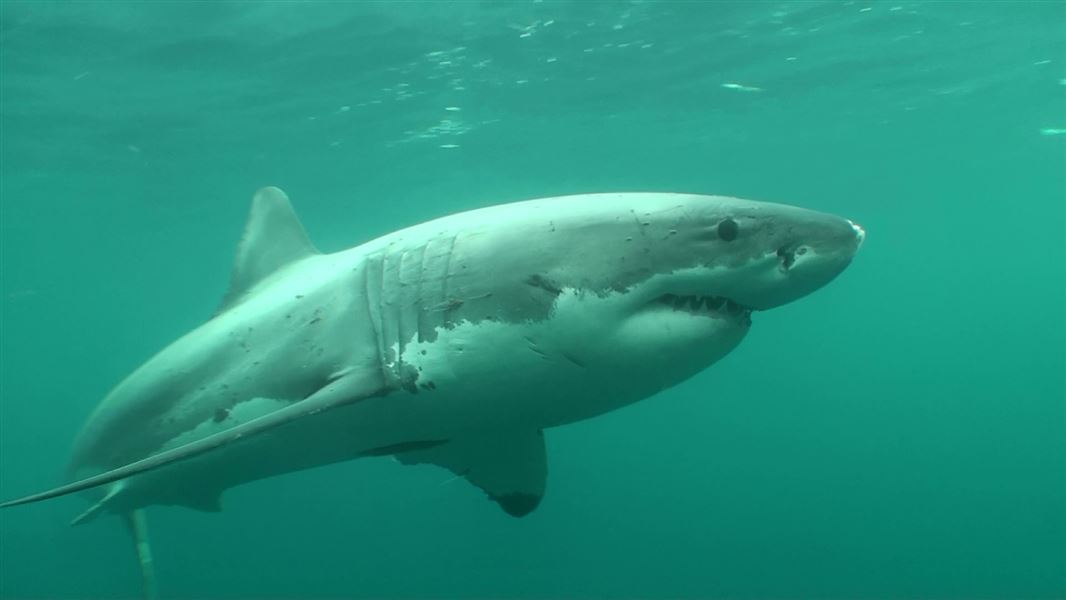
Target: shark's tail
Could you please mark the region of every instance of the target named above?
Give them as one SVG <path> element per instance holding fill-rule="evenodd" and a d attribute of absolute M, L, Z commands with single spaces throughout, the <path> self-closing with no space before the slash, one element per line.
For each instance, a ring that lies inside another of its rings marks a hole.
<path fill-rule="evenodd" d="M 134 542 L 142 578 L 144 600 L 158 600 L 158 595 L 155 574 L 144 509 L 137 508 L 123 514 L 124 518 Z"/>

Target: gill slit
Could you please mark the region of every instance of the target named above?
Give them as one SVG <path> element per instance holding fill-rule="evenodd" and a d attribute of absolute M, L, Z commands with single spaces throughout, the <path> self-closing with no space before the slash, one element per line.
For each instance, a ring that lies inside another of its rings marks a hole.
<path fill-rule="evenodd" d="M 363 270 L 363 287 L 368 320 L 377 345 L 378 365 L 385 383 L 391 381 L 387 371 L 383 331 L 380 307 L 380 294 L 373 289 L 374 283 L 372 271 L 378 261 L 378 256 L 372 256 L 367 257 Z"/>
<path fill-rule="evenodd" d="M 452 312 L 456 308 L 450 295 L 449 285 L 452 277 L 451 269 L 451 265 L 458 237 L 461 234 L 458 232 L 449 237 L 449 242 L 444 263 L 442 282 L 442 299 L 444 304 L 444 308 L 442 312 L 442 326 L 447 327 L 452 323 Z"/>

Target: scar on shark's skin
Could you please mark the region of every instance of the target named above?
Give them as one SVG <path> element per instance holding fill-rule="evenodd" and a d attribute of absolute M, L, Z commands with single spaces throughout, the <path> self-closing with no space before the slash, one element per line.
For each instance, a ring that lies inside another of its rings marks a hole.
<path fill-rule="evenodd" d="M 583 369 L 587 366 L 581 361 L 572 355 L 567 353 L 562 353 L 563 357 L 576 366 Z"/>
<path fill-rule="evenodd" d="M 425 309 L 431 311 L 448 311 L 457 309 L 463 305 L 465 301 L 458 298 L 451 298 L 433 307 Z"/>
<path fill-rule="evenodd" d="M 557 296 L 562 293 L 562 288 L 557 285 L 545 277 L 539 274 L 533 274 L 528 277 L 525 282 L 531 286 L 542 289 L 548 292 L 553 296 Z"/>
<path fill-rule="evenodd" d="M 221 307 L 210 320 L 172 343 L 118 384 L 99 405 L 78 437 L 70 463 L 72 483 L 3 503 L 1 509 L 100 487 L 95 503 L 74 519 L 81 524 L 107 512 L 123 516 L 134 538 L 147 594 L 154 594 L 155 582 L 144 508 L 159 504 L 216 512 L 225 489 L 255 480 L 365 456 L 391 456 L 401 464 L 437 464 L 480 489 L 507 514 L 523 517 L 540 505 L 546 488 L 547 460 L 543 430 L 591 418 L 642 400 L 689 378 L 729 354 L 749 332 L 752 313 L 788 304 L 824 286 L 848 266 L 866 235 L 860 227 L 843 218 L 794 207 L 719 196 L 661 193 L 612 193 L 538 199 L 468 211 L 410 227 L 340 252 L 323 254 L 314 247 L 281 189 L 265 188 L 256 193 Z"/>
<path fill-rule="evenodd" d="M 480 295 L 464 299 L 455 297 L 450 298 L 443 302 L 425 309 L 427 311 L 446 311 L 444 312 L 455 310 L 461 307 L 469 301 L 491 298 L 492 294 L 490 293 L 486 293 Z"/>

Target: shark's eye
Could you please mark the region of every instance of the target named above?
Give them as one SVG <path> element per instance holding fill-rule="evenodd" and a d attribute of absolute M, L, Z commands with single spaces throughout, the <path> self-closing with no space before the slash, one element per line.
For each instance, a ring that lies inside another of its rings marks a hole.
<path fill-rule="evenodd" d="M 717 229 L 718 237 L 724 241 L 732 241 L 737 238 L 739 231 L 739 226 L 734 220 L 727 218 L 719 223 Z"/>

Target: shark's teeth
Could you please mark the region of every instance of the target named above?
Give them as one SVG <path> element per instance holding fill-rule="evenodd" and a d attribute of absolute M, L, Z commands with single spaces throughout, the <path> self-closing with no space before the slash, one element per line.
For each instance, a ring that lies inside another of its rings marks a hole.
<path fill-rule="evenodd" d="M 676 310 L 693 313 L 715 315 L 720 317 L 727 315 L 742 317 L 746 319 L 750 317 L 751 309 L 737 303 L 728 298 L 717 296 L 691 296 L 671 294 L 666 294 L 658 298 L 658 302 L 666 305 Z"/>

